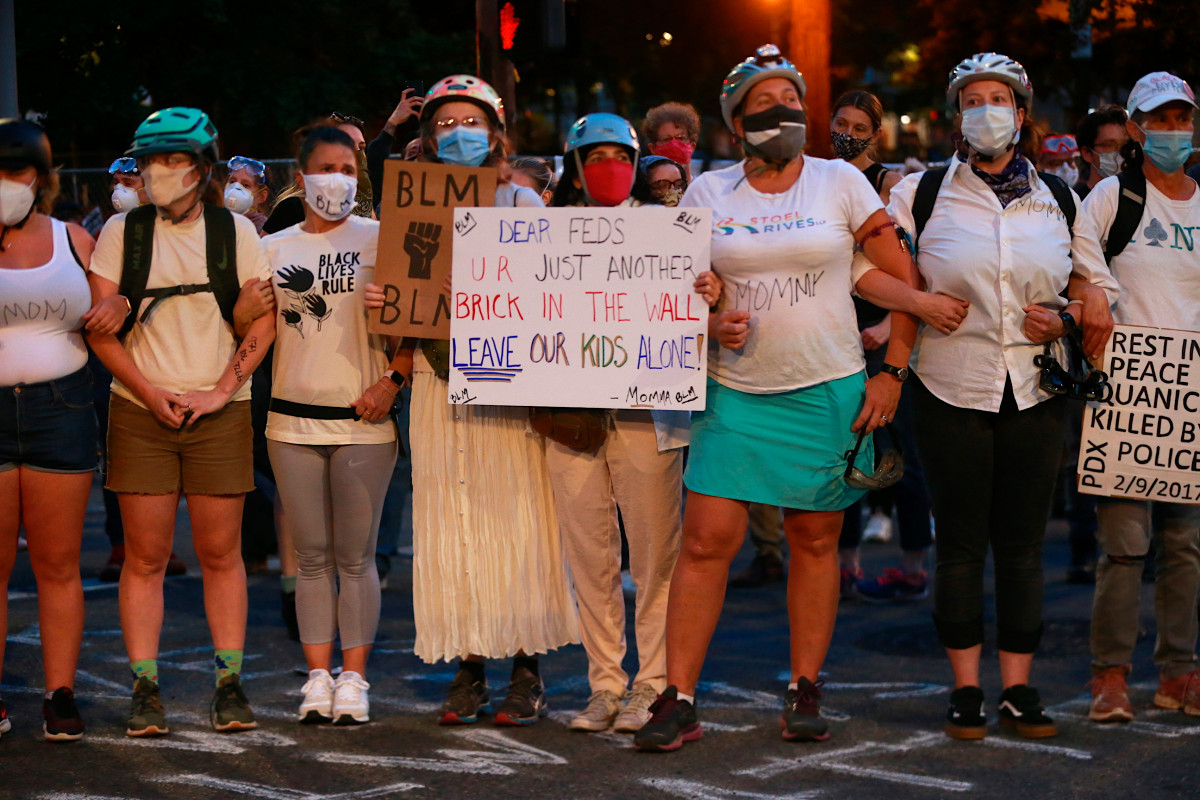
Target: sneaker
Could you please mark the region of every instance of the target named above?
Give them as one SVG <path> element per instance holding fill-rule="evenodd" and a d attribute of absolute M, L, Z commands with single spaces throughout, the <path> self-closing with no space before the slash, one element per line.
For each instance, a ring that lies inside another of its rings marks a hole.
<path fill-rule="evenodd" d="M 634 736 L 635 748 L 645 752 L 669 752 L 679 749 L 686 742 L 698 740 L 702 735 L 702 729 L 693 704 L 685 700 L 679 700 L 675 686 L 668 686 L 649 708 L 651 717 Z"/>
<path fill-rule="evenodd" d="M 169 557 L 166 568 L 165 575 L 169 577 L 181 576 L 187 574 L 187 565 L 172 551 Z"/>
<path fill-rule="evenodd" d="M 658 697 L 658 693 L 648 684 L 639 684 L 634 686 L 632 690 L 627 696 L 623 707 L 617 716 L 613 726 L 614 731 L 624 733 L 635 733 L 641 729 L 651 717 L 650 707 Z"/>
<path fill-rule="evenodd" d="M 3 701 L 0 701 L 0 736 L 1 736 L 11 730 L 11 723 L 8 717 L 6 706 Z"/>
<path fill-rule="evenodd" d="M 1133 708 L 1129 698 L 1126 680 L 1130 670 L 1129 664 L 1105 669 L 1097 673 L 1090 682 L 1092 698 L 1088 719 L 1098 722 L 1130 722 L 1133 717 Z"/>
<path fill-rule="evenodd" d="M 219 680 L 210 708 L 210 716 L 214 729 L 218 732 L 235 732 L 257 728 L 257 723 L 240 683 L 240 674 L 230 674 Z"/>
<path fill-rule="evenodd" d="M 288 638 L 296 642 L 300 642 L 300 636 L 296 606 L 296 595 L 295 591 L 281 591 L 281 616 L 288 634 Z"/>
<path fill-rule="evenodd" d="M 851 570 L 845 567 L 840 567 L 840 599 L 858 599 L 859 595 L 855 592 L 855 586 L 864 577 L 863 572 L 860 568 L 856 570 Z"/>
<path fill-rule="evenodd" d="M 323 669 L 315 669 L 308 672 L 309 678 L 302 688 L 304 698 L 299 708 L 298 717 L 300 723 L 309 724 L 330 723 L 333 719 L 333 702 L 334 682 L 332 677 L 328 671 Z"/>
<path fill-rule="evenodd" d="M 592 694 L 585 709 L 573 718 L 569 724 L 570 729 L 580 731 L 597 732 L 607 730 L 621 711 L 621 697 L 609 690 L 600 690 Z"/>
<path fill-rule="evenodd" d="M 855 582 L 853 590 L 861 599 L 872 603 L 909 602 L 925 599 L 928 595 L 927 573 L 923 570 L 919 575 L 911 576 L 896 568 L 887 568 L 878 577 L 871 579 L 862 579 Z"/>
<path fill-rule="evenodd" d="M 788 689 L 785 696 L 785 705 L 781 719 L 782 739 L 789 741 L 823 741 L 829 739 L 828 722 L 820 716 L 820 687 L 824 681 L 819 681 L 815 684 L 802 676 L 798 682 L 797 689 Z"/>
<path fill-rule="evenodd" d="M 130 710 L 127 722 L 127 736 L 136 738 L 165 735 L 170 732 L 165 722 L 165 717 L 158 684 L 145 677 L 139 677 L 134 685 Z"/>
<path fill-rule="evenodd" d="M 892 540 L 892 520 L 890 515 L 879 512 L 873 512 L 863 530 L 861 540 L 865 543 L 885 543 Z"/>
<path fill-rule="evenodd" d="M 1164 675 L 1160 675 L 1160 682 L 1154 698 L 1154 704 L 1159 707 L 1170 709 L 1178 709 L 1189 715 L 1200 715 L 1200 670 L 1194 670 L 1174 679 L 1167 679 Z"/>
<path fill-rule="evenodd" d="M 1019 684 L 1005 688 L 1000 697 L 999 710 L 999 719 L 1001 727 L 1022 737 L 1031 739 L 1052 737 L 1058 734 L 1057 725 L 1044 713 L 1037 690 L 1025 684 Z"/>
<path fill-rule="evenodd" d="M 47 741 L 74 741 L 82 738 L 85 728 L 83 721 L 76 705 L 72 689 L 64 686 L 55 690 L 50 698 L 44 699 L 43 706 L 44 723 L 43 728 L 44 736 Z"/>
<path fill-rule="evenodd" d="M 755 588 L 771 584 L 783 582 L 786 578 L 786 573 L 783 562 L 779 556 L 772 554 L 758 554 L 752 561 L 746 569 L 729 579 L 728 585 L 733 588 Z"/>
<path fill-rule="evenodd" d="M 477 722 L 479 712 L 491 713 L 492 709 L 486 682 L 473 680 L 471 672 L 460 668 L 449 688 L 448 695 L 441 708 L 439 723 L 444 725 L 455 724 L 467 724 Z"/>
<path fill-rule="evenodd" d="M 950 704 L 944 725 L 944 732 L 951 738 L 961 740 L 976 740 L 985 738 L 987 721 L 984 709 L 984 694 L 978 686 L 966 686 L 954 690 L 950 697 Z"/>
<path fill-rule="evenodd" d="M 369 701 L 368 692 L 370 685 L 360 674 L 352 671 L 342 671 L 334 685 L 333 708 L 334 725 L 350 725 L 363 724 L 369 721 Z"/>
<path fill-rule="evenodd" d="M 502 726 L 521 726 L 533 724 L 547 714 L 548 707 L 546 702 L 544 685 L 540 677 L 523 667 L 515 671 L 506 696 L 496 711 L 494 724 Z"/>
<path fill-rule="evenodd" d="M 109 558 L 98 574 L 98 579 L 100 582 L 111 583 L 119 581 L 125 557 L 125 545 L 113 545 Z"/>

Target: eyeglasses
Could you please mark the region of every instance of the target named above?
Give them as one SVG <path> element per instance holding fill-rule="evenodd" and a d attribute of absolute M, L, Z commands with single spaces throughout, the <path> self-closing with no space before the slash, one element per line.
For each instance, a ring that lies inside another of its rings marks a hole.
<path fill-rule="evenodd" d="M 852 488 L 864 490 L 878 490 L 892 486 L 900 480 L 904 473 L 904 463 L 899 444 L 890 425 L 884 425 L 891 440 L 892 448 L 885 451 L 873 473 L 869 475 L 861 471 L 855 464 L 861 446 L 866 434 L 865 427 L 858 435 L 853 449 L 844 455 L 848 463 L 843 477 L 846 484 Z"/>
<path fill-rule="evenodd" d="M 227 166 L 230 173 L 243 169 L 247 171 L 249 175 L 258 178 L 260 182 L 265 182 L 265 174 L 266 168 L 265 164 L 261 161 L 241 156 L 235 156 L 227 161 Z"/>
<path fill-rule="evenodd" d="M 108 172 L 110 175 L 121 174 L 139 174 L 139 170 L 136 158 L 126 156 L 115 159 L 109 167 Z"/>
<path fill-rule="evenodd" d="M 653 182 L 649 184 L 651 190 L 657 193 L 663 193 L 671 189 L 682 191 L 686 189 L 687 184 L 685 179 L 681 179 L 673 181 L 664 179 Z"/>
<path fill-rule="evenodd" d="M 457 119 L 450 117 L 440 119 L 435 122 L 436 127 L 443 130 L 449 130 L 460 125 L 469 128 L 474 128 L 485 127 L 489 124 L 487 118 L 469 116 L 461 119 Z"/>
<path fill-rule="evenodd" d="M 364 121 L 354 116 L 340 113 L 340 112 L 335 111 L 330 113 L 329 117 L 339 123 L 346 124 L 350 124 L 362 129 L 365 127 Z"/>
<path fill-rule="evenodd" d="M 143 164 L 164 164 L 173 169 L 192 165 L 196 162 L 192 156 L 182 153 L 155 153 L 144 156 L 139 159 L 139 167 Z"/>
<path fill-rule="evenodd" d="M 681 135 L 662 137 L 658 138 L 655 142 L 656 145 L 663 144 L 674 141 L 690 144 L 690 138 L 685 134 L 679 134 Z"/>

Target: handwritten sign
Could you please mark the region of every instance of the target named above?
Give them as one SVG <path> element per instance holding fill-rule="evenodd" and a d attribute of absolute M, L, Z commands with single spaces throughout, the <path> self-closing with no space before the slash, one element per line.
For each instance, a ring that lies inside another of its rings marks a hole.
<path fill-rule="evenodd" d="M 450 308 L 442 287 L 451 267 L 451 244 L 455 207 L 492 206 L 496 188 L 496 170 L 491 168 L 474 168 L 390 159 L 385 162 L 376 281 L 385 288 L 384 308 L 370 314 L 369 329 L 373 332 L 433 339 L 449 339 Z"/>
<path fill-rule="evenodd" d="M 1106 352 L 1104 368 L 1114 389 L 1110 402 L 1087 404 L 1080 452 L 1079 490 L 1088 494 L 1200 505 L 1200 333 L 1124 325 L 1116 326 Z"/>
<path fill-rule="evenodd" d="M 711 213 L 708 209 L 645 208 L 459 209 L 455 212 L 450 387 L 451 403 L 609 408 L 704 408 L 708 307 L 692 286 L 698 275 L 709 268 Z"/>

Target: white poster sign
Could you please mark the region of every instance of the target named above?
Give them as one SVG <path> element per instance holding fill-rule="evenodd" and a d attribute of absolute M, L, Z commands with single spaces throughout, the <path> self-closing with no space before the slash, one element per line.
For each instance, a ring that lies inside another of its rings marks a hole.
<path fill-rule="evenodd" d="M 648 206 L 633 208 L 460 208 L 455 211 L 452 275 L 450 399 L 452 403 L 608 408 L 704 409 L 708 308 L 692 283 L 710 264 L 711 210 Z"/>
<path fill-rule="evenodd" d="M 1087 494 L 1200 505 L 1200 333 L 1117 324 L 1106 351 L 1104 368 L 1114 389 L 1111 399 L 1105 403 L 1089 402 L 1085 415 L 1079 458 L 1079 490 Z"/>

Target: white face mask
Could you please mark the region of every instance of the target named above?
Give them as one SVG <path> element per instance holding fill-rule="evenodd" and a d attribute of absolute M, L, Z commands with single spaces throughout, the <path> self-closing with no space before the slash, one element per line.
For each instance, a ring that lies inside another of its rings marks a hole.
<path fill-rule="evenodd" d="M 0 225 L 11 226 L 22 222 L 29 215 L 35 200 L 36 194 L 34 188 L 37 180 L 35 175 L 34 180 L 28 184 L 7 179 L 0 179 Z"/>
<path fill-rule="evenodd" d="M 973 149 L 985 156 L 995 156 L 1002 153 L 1017 142 L 1019 137 L 1016 122 L 1016 109 L 1008 106 L 982 105 L 962 111 L 961 131 L 964 138 Z"/>
<path fill-rule="evenodd" d="M 1079 170 L 1072 164 L 1068 162 L 1046 171 L 1063 179 L 1069 187 L 1073 187 L 1079 178 Z"/>
<path fill-rule="evenodd" d="M 245 215 L 253 206 L 253 195 L 245 186 L 237 182 L 227 185 L 224 194 L 225 207 L 232 212 Z"/>
<path fill-rule="evenodd" d="M 317 214 L 329 221 L 337 221 L 349 215 L 355 206 L 358 181 L 357 177 L 338 173 L 303 174 L 304 182 L 305 201 Z"/>
<path fill-rule="evenodd" d="M 155 206 L 166 207 L 183 197 L 199 185 L 184 186 L 185 179 L 195 170 L 195 166 L 187 168 L 173 169 L 163 164 L 151 164 L 141 170 L 147 195 Z"/>
<path fill-rule="evenodd" d="M 114 189 L 111 198 L 114 209 L 118 212 L 128 212 L 142 204 L 137 190 L 119 183 Z"/>
<path fill-rule="evenodd" d="M 1119 152 L 1109 152 L 1107 153 L 1096 153 L 1097 161 L 1096 171 L 1101 179 L 1115 175 L 1120 171 L 1123 159 Z"/>

